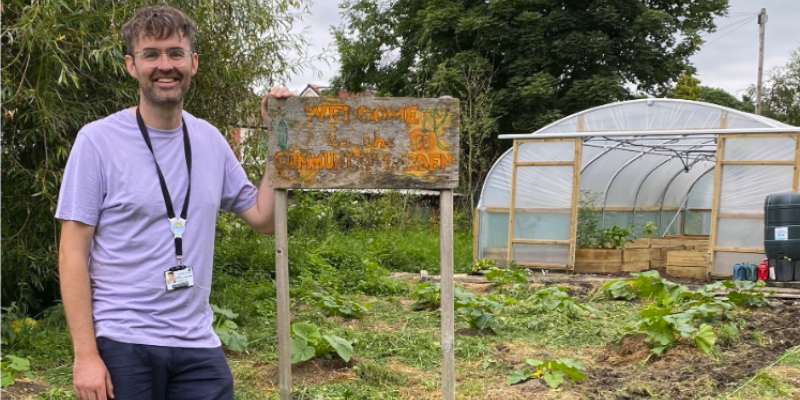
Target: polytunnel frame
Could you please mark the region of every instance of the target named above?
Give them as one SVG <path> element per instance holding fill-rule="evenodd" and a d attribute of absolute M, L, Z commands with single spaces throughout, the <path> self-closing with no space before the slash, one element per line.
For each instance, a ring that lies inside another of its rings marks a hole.
<path fill-rule="evenodd" d="M 605 227 L 605 215 L 607 208 L 607 202 L 609 190 L 621 172 L 636 161 L 640 159 L 645 155 L 655 150 L 655 147 L 649 150 L 641 152 L 618 168 L 609 181 L 604 191 L 604 197 L 601 220 L 601 227 Z M 639 193 L 647 178 L 657 169 L 675 159 L 679 155 L 675 155 L 666 159 L 653 168 L 641 179 L 637 188 L 632 207 L 632 220 L 635 225 L 637 207 L 636 202 Z M 662 225 L 664 206 L 664 198 L 672 182 L 683 170 L 678 170 L 675 175 L 670 181 L 663 192 L 660 201 L 660 205 L 658 210 L 660 219 L 659 224 L 659 234 Z M 691 146 L 689 148 L 697 148 L 715 141 L 710 141 Z M 662 145 L 674 143 L 678 139 L 671 139 L 658 145 Z M 699 161 L 708 159 L 698 157 L 698 159 L 694 160 L 691 165 L 692 166 Z M 600 153 L 597 157 L 601 156 L 606 153 Z M 648 211 L 642 208 L 641 211 Z M 681 212 L 679 207 L 678 212 Z"/>
<path fill-rule="evenodd" d="M 662 148 L 656 151 L 657 146 L 680 143 L 683 139 L 708 140 L 704 142 L 682 145 L 691 149 L 715 146 L 716 151 L 706 150 L 712 155 L 700 155 L 691 161 L 691 165 L 704 161 L 715 161 L 715 166 L 702 172 L 689 184 L 686 192 L 677 205 L 677 212 L 670 223 L 670 227 L 686 208 L 686 204 L 697 183 L 713 169 L 717 170 L 713 186 L 714 194 L 711 211 L 710 254 L 712 259 L 716 249 L 717 224 L 718 220 L 719 192 L 722 184 L 720 174 L 722 160 L 717 158 L 723 145 L 724 138 L 737 137 L 786 137 L 795 138 L 796 144 L 792 190 L 797 193 L 800 180 L 800 128 L 793 127 L 765 118 L 710 104 L 701 104 L 721 111 L 720 127 L 700 129 L 677 129 L 613 131 L 583 131 L 583 118 L 586 113 L 607 107 L 616 106 L 620 103 L 613 103 L 578 113 L 555 122 L 536 132 L 541 132 L 552 126 L 577 117 L 576 131 L 563 133 L 542 133 L 499 135 L 500 139 L 535 141 L 551 139 L 568 139 L 581 138 L 582 147 L 601 147 L 591 142 L 592 139 L 611 139 L 621 140 L 609 149 L 607 146 L 584 165 L 582 159 L 574 161 L 580 165 L 581 175 L 590 166 L 613 150 L 625 150 L 640 153 L 625 162 L 613 175 L 606 187 L 602 209 L 604 214 L 607 209 L 608 190 L 622 171 L 647 154 L 670 156 L 652 168 L 639 182 L 636 190 L 632 207 L 634 223 L 639 195 L 643 186 L 654 171 L 673 160 L 680 157 L 682 153 L 676 150 L 672 156 Z M 749 122 L 754 122 L 770 126 L 769 128 L 727 128 L 727 120 L 729 114 L 747 118 Z M 672 184 L 686 169 L 679 169 L 669 180 L 658 199 L 659 217 L 663 223 L 664 202 Z M 491 167 L 482 186 L 482 191 L 476 212 L 480 211 L 489 179 L 502 159 L 512 152 L 513 146 Z M 475 258 L 479 253 L 479 229 L 475 230 Z M 661 139 L 657 145 L 646 145 L 643 141 Z M 513 223 L 513 208 L 509 207 L 509 224 Z M 574 267 L 574 249 L 571 257 L 572 265 L 567 265 L 567 271 Z M 681 221 L 681 233 L 684 228 L 685 213 Z M 633 150 L 625 146 L 638 146 L 640 150 Z M 740 164 L 759 165 L 751 161 Z M 790 165 L 788 161 L 783 161 L 778 165 Z M 577 214 L 577 209 L 572 209 L 573 217 Z M 511 253 L 511 235 L 509 241 L 509 253 Z M 576 223 L 571 234 L 575 237 Z M 512 201 L 516 194 L 512 191 L 511 195 Z M 659 235 L 664 224 L 660 223 Z M 512 175 L 515 167 L 512 159 Z M 481 226 L 476 218 L 476 227 Z M 719 247 L 726 251 L 732 249 Z M 645 152 L 644 148 L 652 149 Z M 663 233 L 669 232 L 669 227 Z M 511 261 L 510 255 L 506 261 Z M 713 276 L 713 271 L 707 271 Z"/>

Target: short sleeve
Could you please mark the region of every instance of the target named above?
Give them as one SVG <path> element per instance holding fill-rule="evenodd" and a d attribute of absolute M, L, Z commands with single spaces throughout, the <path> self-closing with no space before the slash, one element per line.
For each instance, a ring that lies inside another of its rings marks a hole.
<path fill-rule="evenodd" d="M 85 133 L 80 132 L 78 136 L 68 158 L 61 185 L 55 217 L 64 220 L 73 220 L 96 226 L 99 220 L 106 191 L 102 163 L 98 152 Z"/>
<path fill-rule="evenodd" d="M 257 189 L 248 178 L 241 164 L 236 158 L 232 150 L 228 147 L 226 142 L 225 161 L 225 172 L 222 197 L 220 207 L 223 210 L 227 212 L 239 213 L 245 211 L 257 203 Z"/>

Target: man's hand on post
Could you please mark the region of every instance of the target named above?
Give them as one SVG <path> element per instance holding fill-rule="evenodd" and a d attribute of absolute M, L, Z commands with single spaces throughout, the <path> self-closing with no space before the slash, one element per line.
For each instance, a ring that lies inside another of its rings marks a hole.
<path fill-rule="evenodd" d="M 261 107 L 262 122 L 262 126 L 265 130 L 269 125 L 268 108 L 268 101 L 269 97 L 274 97 L 278 99 L 291 97 L 298 95 L 292 92 L 291 92 L 289 88 L 285 86 L 275 86 L 266 94 L 262 100 Z"/>

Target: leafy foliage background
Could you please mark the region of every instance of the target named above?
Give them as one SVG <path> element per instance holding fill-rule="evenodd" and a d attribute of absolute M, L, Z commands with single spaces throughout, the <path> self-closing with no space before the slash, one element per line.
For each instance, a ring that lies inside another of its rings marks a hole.
<path fill-rule="evenodd" d="M 138 103 L 138 83 L 126 73 L 124 65 L 125 44 L 120 32 L 122 25 L 140 8 L 154 1 L 12 0 L 3 3 L 1 41 L 2 51 L 2 301 L 5 306 L 13 301 L 34 311 L 51 304 L 59 295 L 57 280 L 57 250 L 59 223 L 54 217 L 61 177 L 72 144 L 80 128 L 87 123 Z M 227 134 L 229 127 L 259 125 L 259 99 L 253 91 L 281 80 L 305 66 L 305 38 L 288 31 L 306 4 L 305 0 L 233 0 L 224 2 L 175 0 L 168 3 L 184 11 L 199 24 L 194 49 L 199 53 L 199 69 L 184 105 L 187 111 L 210 122 Z M 294 60 L 284 56 L 291 52 L 301 55 Z M 125 149 L 119 149 L 119 156 L 124 156 Z"/>

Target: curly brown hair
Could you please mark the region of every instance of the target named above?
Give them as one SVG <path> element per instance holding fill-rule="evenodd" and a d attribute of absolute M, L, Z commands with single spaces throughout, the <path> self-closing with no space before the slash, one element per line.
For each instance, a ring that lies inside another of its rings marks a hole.
<path fill-rule="evenodd" d="M 184 37 L 188 39 L 191 51 L 193 49 L 194 41 L 194 37 L 197 25 L 194 21 L 181 11 L 164 4 L 160 4 L 141 9 L 137 11 L 133 18 L 132 18 L 122 26 L 122 35 L 127 45 L 127 51 L 130 55 L 134 47 L 134 42 L 141 38 L 148 37 L 156 39 L 165 39 L 177 33 L 180 37 Z"/>

